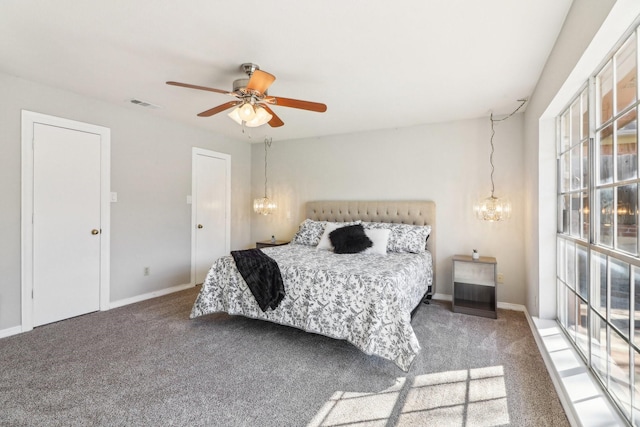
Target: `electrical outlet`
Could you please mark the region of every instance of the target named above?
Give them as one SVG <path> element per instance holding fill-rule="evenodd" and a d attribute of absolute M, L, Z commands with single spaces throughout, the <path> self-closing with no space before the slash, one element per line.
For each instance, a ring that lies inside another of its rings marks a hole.
<path fill-rule="evenodd" d="M 150 274 L 150 267 L 144 267 L 144 276 L 149 276 Z"/>
<path fill-rule="evenodd" d="M 504 274 L 502 273 L 498 273 L 497 276 L 497 282 L 501 284 L 505 283 L 504 282 Z"/>

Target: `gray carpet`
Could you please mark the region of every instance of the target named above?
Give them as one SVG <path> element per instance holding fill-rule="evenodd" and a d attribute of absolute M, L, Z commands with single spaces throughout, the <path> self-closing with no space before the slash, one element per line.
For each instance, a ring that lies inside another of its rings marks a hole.
<path fill-rule="evenodd" d="M 279 325 L 223 314 L 210 315 L 192 321 L 187 318 L 199 287 L 109 311 L 91 314 L 37 328 L 25 334 L 0 339 L 0 426 L 98 425 L 113 426 L 314 426 L 325 425 L 358 426 L 564 426 L 568 423 L 523 313 L 501 310 L 497 320 L 452 313 L 448 303 L 439 302 L 421 307 L 412 322 L 423 349 L 407 374 L 386 360 L 363 354 L 350 344 Z"/>

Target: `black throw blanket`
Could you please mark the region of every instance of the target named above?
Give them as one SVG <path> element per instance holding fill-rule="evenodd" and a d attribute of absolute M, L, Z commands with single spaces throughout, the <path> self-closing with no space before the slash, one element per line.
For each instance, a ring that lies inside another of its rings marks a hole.
<path fill-rule="evenodd" d="M 269 306 L 272 310 L 276 308 L 285 295 L 285 290 L 279 267 L 275 261 L 264 253 L 259 249 L 247 249 L 249 250 L 231 251 L 233 257 L 238 269 L 254 296 L 263 313 Z"/>

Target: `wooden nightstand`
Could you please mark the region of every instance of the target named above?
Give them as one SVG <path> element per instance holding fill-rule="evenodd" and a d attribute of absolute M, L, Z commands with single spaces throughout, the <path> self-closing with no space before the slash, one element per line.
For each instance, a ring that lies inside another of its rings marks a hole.
<path fill-rule="evenodd" d="M 266 240 L 264 241 L 260 241 L 256 242 L 256 248 L 259 248 L 272 247 L 285 245 L 290 243 L 289 241 L 275 240 L 277 241 L 273 242 L 270 240 Z"/>
<path fill-rule="evenodd" d="M 491 257 L 481 257 L 477 260 L 473 260 L 471 256 L 459 255 L 453 256 L 453 294 L 452 307 L 454 312 L 463 313 L 492 318 L 497 318 L 496 301 L 497 279 L 497 262 L 495 258 Z"/>

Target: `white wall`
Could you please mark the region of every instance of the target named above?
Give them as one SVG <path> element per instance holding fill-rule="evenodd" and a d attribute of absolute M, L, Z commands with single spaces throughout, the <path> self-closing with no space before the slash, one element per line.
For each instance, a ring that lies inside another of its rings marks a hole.
<path fill-rule="evenodd" d="M 514 213 L 510 222 L 493 224 L 476 221 L 472 211 L 473 202 L 477 197 L 490 195 L 490 120 L 486 118 L 405 128 L 291 141 L 274 141 L 268 153 L 268 192 L 279 204 L 277 214 L 266 217 L 253 214 L 251 236 L 253 241 L 267 239 L 273 234 L 279 239 L 290 239 L 303 219 L 304 202 L 315 200 L 344 199 L 367 200 L 432 200 L 436 202 L 438 235 L 436 293 L 451 295 L 451 256 L 458 253 L 469 254 L 474 247 L 483 255 L 498 257 L 499 272 L 504 273 L 506 283 L 498 288 L 498 301 L 524 305 L 525 295 L 524 280 L 523 209 L 523 166 L 522 115 L 518 114 L 506 121 L 496 124 L 495 148 L 495 169 L 496 196 L 509 195 L 514 205 Z M 264 192 L 264 145 L 257 144 L 252 147 L 252 197 L 261 197 Z"/>
<path fill-rule="evenodd" d="M 251 153 L 250 145 L 243 141 L 233 141 L 213 133 L 157 118 L 136 106 L 115 106 L 0 73 L 0 192 L 2 199 L 0 206 L 0 331 L 19 326 L 21 319 L 20 233 L 21 175 L 21 109 L 82 121 L 111 128 L 111 189 L 118 193 L 118 202 L 111 204 L 111 301 L 117 301 L 178 285 L 190 283 L 190 266 L 191 206 L 186 204 L 186 196 L 191 194 L 191 146 L 197 146 L 231 155 L 232 187 L 231 249 L 244 248 L 249 246 Z M 151 276 L 143 276 L 143 266 L 150 266 Z"/>

